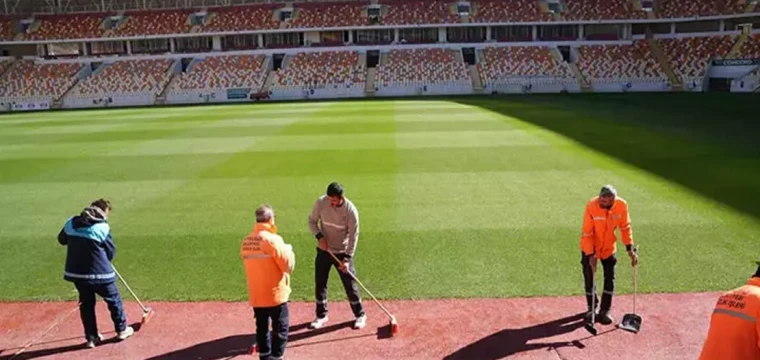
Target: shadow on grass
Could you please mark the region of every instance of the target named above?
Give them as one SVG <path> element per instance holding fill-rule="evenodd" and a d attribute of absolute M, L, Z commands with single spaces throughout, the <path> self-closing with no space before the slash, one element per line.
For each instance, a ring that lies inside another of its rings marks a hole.
<path fill-rule="evenodd" d="M 563 347 L 570 347 L 585 348 L 581 341 L 589 337 L 572 341 L 557 342 L 529 343 L 534 340 L 570 333 L 584 326 L 583 313 L 574 315 L 524 328 L 512 329 L 505 329 L 481 339 L 445 357 L 444 360 L 454 360 L 477 359 L 482 360 L 501 359 L 505 357 L 523 352 L 542 349 L 551 350 Z M 607 333 L 607 331 L 599 333 L 597 336 Z"/>
<path fill-rule="evenodd" d="M 573 140 L 593 150 L 600 152 L 667 180 L 683 186 L 706 197 L 729 206 L 760 220 L 760 158 L 760 119 L 758 115 L 757 96 L 743 96 L 735 94 L 583 94 L 561 96 L 551 95 L 471 97 L 451 99 L 459 103 L 482 108 L 537 126 Z"/>

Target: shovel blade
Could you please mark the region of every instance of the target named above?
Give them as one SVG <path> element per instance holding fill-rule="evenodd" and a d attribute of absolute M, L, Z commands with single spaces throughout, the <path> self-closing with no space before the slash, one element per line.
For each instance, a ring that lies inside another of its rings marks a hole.
<path fill-rule="evenodd" d="M 634 333 L 638 333 L 640 331 L 642 319 L 639 315 L 633 314 L 625 314 L 619 326 L 620 329 Z"/>

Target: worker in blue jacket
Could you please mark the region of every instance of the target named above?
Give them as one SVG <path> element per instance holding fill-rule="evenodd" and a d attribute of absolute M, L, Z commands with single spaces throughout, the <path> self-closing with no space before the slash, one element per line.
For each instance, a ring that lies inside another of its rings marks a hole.
<path fill-rule="evenodd" d="M 73 282 L 79 294 L 79 307 L 81 320 L 84 328 L 87 347 L 92 348 L 99 342 L 103 341 L 103 335 L 98 333 L 95 310 L 96 300 L 96 294 L 103 298 L 108 306 L 118 339 L 124 340 L 134 334 L 134 328 L 127 326 L 126 317 L 118 288 L 116 284 L 116 274 L 111 263 L 114 257 L 116 248 L 112 238 L 108 221 L 108 216 L 111 210 L 111 203 L 107 200 L 101 198 L 93 202 L 78 215 L 69 218 L 58 235 L 58 240 L 60 244 L 67 246 L 67 253 L 64 276 L 65 281 Z"/>

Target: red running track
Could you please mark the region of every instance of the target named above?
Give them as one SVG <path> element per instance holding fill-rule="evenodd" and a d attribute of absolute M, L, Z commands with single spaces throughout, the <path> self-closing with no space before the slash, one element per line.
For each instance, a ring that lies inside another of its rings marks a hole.
<path fill-rule="evenodd" d="M 285 359 L 452 359 L 610 359 L 697 359 L 709 324 L 709 318 L 718 293 L 638 295 L 636 312 L 642 316 L 642 331 L 637 335 L 597 323 L 599 335 L 592 337 L 584 330 L 580 312 L 585 309 L 585 298 L 577 297 L 412 301 L 389 301 L 383 304 L 398 318 L 400 332 L 389 338 L 388 319 L 370 299 L 364 300 L 368 318 L 367 327 L 361 330 L 351 330 L 352 317 L 348 303 L 334 302 L 330 304 L 330 323 L 324 329 L 310 330 L 306 327 L 314 315 L 313 303 L 292 303 L 290 308 L 291 328 Z M 149 323 L 124 342 L 108 341 L 94 349 L 84 349 L 82 329 L 75 302 L 53 303 L 0 303 L 0 360 L 41 359 L 193 359 L 200 360 L 223 359 L 255 359 L 246 352 L 253 340 L 254 325 L 251 311 L 245 303 L 204 302 L 200 303 L 149 303 L 157 313 Z M 98 302 L 98 325 L 108 340 L 115 336 L 104 302 Z M 631 309 L 631 297 L 618 295 L 613 302 L 613 312 L 616 322 Z M 136 303 L 126 302 L 129 323 L 140 322 L 141 311 Z"/>

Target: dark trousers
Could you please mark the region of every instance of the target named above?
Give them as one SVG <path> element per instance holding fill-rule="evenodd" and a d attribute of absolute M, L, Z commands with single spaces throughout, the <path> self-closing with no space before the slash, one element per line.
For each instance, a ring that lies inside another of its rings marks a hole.
<path fill-rule="evenodd" d="M 353 313 L 355 317 L 359 317 L 365 314 L 361 302 L 360 293 L 357 285 L 355 281 L 350 275 L 339 270 L 338 265 L 329 253 L 318 248 L 315 260 L 315 286 L 316 310 L 316 317 L 321 318 L 326 316 L 328 311 L 327 300 L 327 289 L 329 274 L 332 267 L 335 267 L 339 274 Z M 349 270 L 352 274 L 356 275 L 353 258 L 349 259 Z M 335 254 L 336 257 L 342 261 L 347 258 L 345 254 Z"/>
<path fill-rule="evenodd" d="M 283 357 L 286 348 L 289 330 L 289 307 L 287 302 L 278 306 L 263 308 L 253 308 L 256 325 L 256 343 L 258 347 L 258 352 L 261 360 L 279 359 Z M 271 320 L 272 334 L 270 337 L 270 322 Z"/>
<path fill-rule="evenodd" d="M 601 263 L 604 271 L 604 279 L 602 299 L 600 305 L 597 294 L 593 290 L 593 286 L 592 269 L 588 257 L 582 253 L 581 258 L 582 256 L 581 262 L 583 270 L 587 303 L 588 310 L 592 310 L 592 299 L 594 302 L 595 306 L 600 308 L 600 311 L 609 311 L 611 307 L 612 299 L 614 291 L 615 271 L 617 260 L 614 254 L 605 259 L 601 259 Z M 599 272 L 598 272 L 593 276 L 598 276 Z"/>
<path fill-rule="evenodd" d="M 103 298 L 107 305 L 114 325 L 114 329 L 117 333 L 125 330 L 127 325 L 119 290 L 115 282 L 104 284 L 91 284 L 84 282 L 74 282 L 79 294 L 80 307 L 79 307 L 81 320 L 85 331 L 85 337 L 89 340 L 98 340 L 98 333 L 95 309 L 96 301 L 96 294 Z"/>

